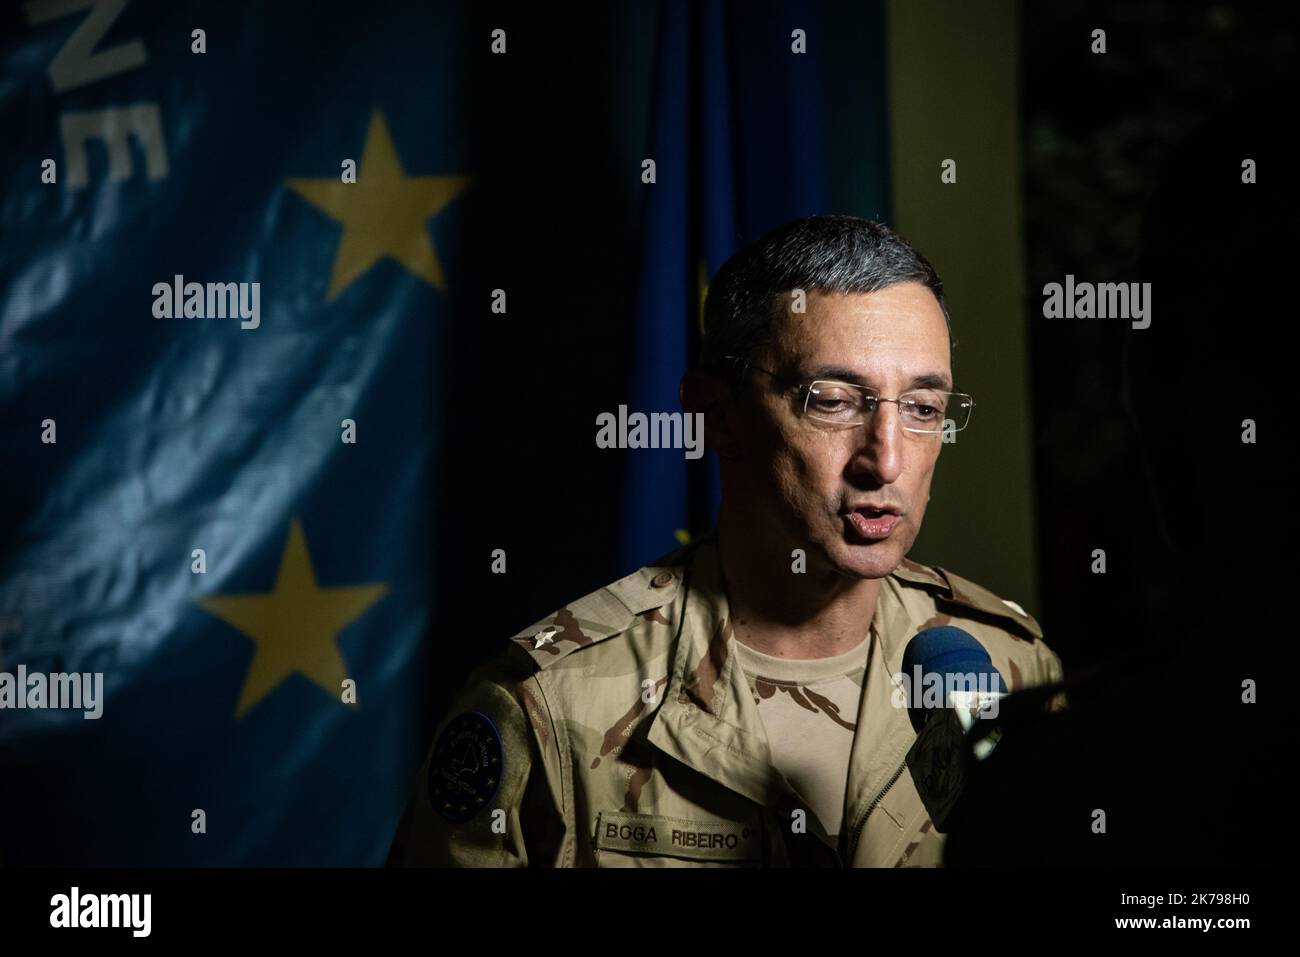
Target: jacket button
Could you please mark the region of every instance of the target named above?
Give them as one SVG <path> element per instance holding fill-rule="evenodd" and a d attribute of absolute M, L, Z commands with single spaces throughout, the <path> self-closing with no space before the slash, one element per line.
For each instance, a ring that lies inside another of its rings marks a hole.
<path fill-rule="evenodd" d="M 661 572 L 654 577 L 651 581 L 651 586 L 655 588 L 663 588 L 670 584 L 674 579 L 674 575 L 669 572 Z"/>

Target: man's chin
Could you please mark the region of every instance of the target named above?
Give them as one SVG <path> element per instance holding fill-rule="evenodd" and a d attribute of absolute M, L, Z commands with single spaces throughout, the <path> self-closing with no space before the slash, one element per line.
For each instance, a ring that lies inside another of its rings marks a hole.
<path fill-rule="evenodd" d="M 886 540 L 877 543 L 865 544 L 842 544 L 829 556 L 838 570 L 846 576 L 867 579 L 876 579 L 888 576 L 898 566 L 905 554 L 905 550 L 900 548 L 896 542 Z"/>

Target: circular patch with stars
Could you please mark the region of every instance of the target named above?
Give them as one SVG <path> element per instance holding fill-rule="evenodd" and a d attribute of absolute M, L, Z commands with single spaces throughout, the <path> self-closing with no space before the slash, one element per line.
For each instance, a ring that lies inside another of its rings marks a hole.
<path fill-rule="evenodd" d="M 428 775 L 428 790 L 432 807 L 442 816 L 454 821 L 466 821 L 488 806 L 497 793 L 504 770 L 503 746 L 498 730 L 486 715 L 476 711 L 461 714 L 450 721 L 437 740 L 431 756 Z"/>

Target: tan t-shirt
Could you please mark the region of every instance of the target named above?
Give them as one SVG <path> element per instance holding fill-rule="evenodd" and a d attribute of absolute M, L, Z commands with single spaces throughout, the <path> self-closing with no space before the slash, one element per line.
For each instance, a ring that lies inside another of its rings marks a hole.
<path fill-rule="evenodd" d="M 837 838 L 842 821 L 849 762 L 871 640 L 870 632 L 858 646 L 843 654 L 828 658 L 793 660 L 766 655 L 736 640 L 737 660 L 745 671 L 767 734 L 773 762 L 805 800 L 832 839 Z"/>

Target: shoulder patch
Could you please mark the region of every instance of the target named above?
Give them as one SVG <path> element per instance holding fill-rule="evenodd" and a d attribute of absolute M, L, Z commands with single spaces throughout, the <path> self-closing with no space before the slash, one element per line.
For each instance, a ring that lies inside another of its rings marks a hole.
<path fill-rule="evenodd" d="M 647 566 L 566 606 L 513 636 L 511 641 L 530 656 L 538 668 L 543 668 L 577 650 L 625 631 L 641 616 L 645 616 L 670 603 L 679 594 L 684 574 L 684 565 L 655 563 Z"/>
<path fill-rule="evenodd" d="M 504 771 L 504 753 L 500 734 L 490 718 L 480 712 L 472 711 L 460 714 L 448 723 L 438 738 L 431 755 L 428 773 L 428 794 L 433 809 L 445 818 L 459 822 L 467 821 L 489 805 L 499 789 Z"/>
<path fill-rule="evenodd" d="M 1041 628 L 1035 619 L 1016 603 L 1002 599 L 983 587 L 942 568 L 927 566 L 905 559 L 894 572 L 895 576 L 909 583 L 920 585 L 936 592 L 936 597 L 1008 621 L 1032 638 L 1041 640 L 1043 636 Z"/>

